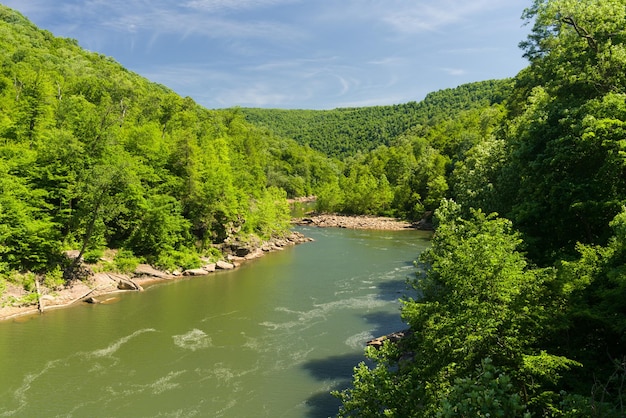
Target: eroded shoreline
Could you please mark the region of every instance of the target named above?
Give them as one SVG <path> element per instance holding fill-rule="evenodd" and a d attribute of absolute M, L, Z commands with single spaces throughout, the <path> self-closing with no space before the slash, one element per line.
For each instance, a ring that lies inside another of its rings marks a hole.
<path fill-rule="evenodd" d="M 132 274 L 123 274 L 111 272 L 97 272 L 84 281 L 75 281 L 69 286 L 59 290 L 43 289 L 36 303 L 25 306 L 13 306 L 9 300 L 29 293 L 10 284 L 0 301 L 0 321 L 25 319 L 31 316 L 37 316 L 48 310 L 59 309 L 88 301 L 92 303 L 111 303 L 116 300 L 115 293 L 141 290 L 154 284 L 195 276 L 212 274 L 215 269 L 197 269 L 186 275 L 181 273 L 173 274 L 155 269 L 142 263 Z M 367 216 L 349 216 L 329 214 L 316 214 L 292 220 L 295 225 L 306 225 L 320 227 L 329 227 L 394 231 L 416 229 L 424 229 L 412 224 L 392 218 Z M 293 231 L 289 236 L 262 243 L 258 247 L 246 249 L 245 254 L 241 254 L 240 249 L 234 247 L 226 259 L 235 268 L 242 263 L 258 258 L 269 252 L 279 251 L 286 247 L 312 241 L 300 233 Z"/>

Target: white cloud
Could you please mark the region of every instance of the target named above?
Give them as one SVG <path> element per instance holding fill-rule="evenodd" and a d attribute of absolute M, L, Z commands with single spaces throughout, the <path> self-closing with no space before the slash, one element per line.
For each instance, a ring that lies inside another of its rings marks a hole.
<path fill-rule="evenodd" d="M 292 3 L 296 0 L 191 0 L 184 3 L 185 7 L 200 11 L 209 12 L 217 12 L 227 10 L 234 10 L 239 11 L 273 6 L 290 3 Z"/>
<path fill-rule="evenodd" d="M 90 32 L 94 34 L 99 31 L 110 29 L 122 34 L 154 33 L 175 35 L 183 37 L 195 34 L 212 38 L 241 38 L 293 40 L 301 37 L 299 28 L 289 23 L 275 20 L 270 13 L 255 18 L 239 19 L 222 16 L 215 12 L 227 10 L 237 12 L 295 2 L 295 0 L 192 0 L 182 4 L 174 0 L 95 0 L 81 1 L 75 0 L 65 1 L 55 4 L 48 0 L 34 0 L 27 2 L 20 0 L 4 0 L 5 5 L 17 8 L 32 18 L 52 19 L 50 29 L 62 36 L 72 36 L 68 31 Z"/>
<path fill-rule="evenodd" d="M 453 76 L 462 76 L 468 73 L 467 72 L 467 71 L 463 69 L 455 68 L 441 68 L 441 70 L 442 70 L 446 73 Z"/>
<path fill-rule="evenodd" d="M 234 104 L 243 106 L 264 107 L 268 106 L 277 107 L 283 106 L 303 98 L 295 92 L 287 93 L 283 92 L 275 86 L 259 82 L 250 85 L 223 90 L 212 99 L 223 106 L 231 106 Z"/>
<path fill-rule="evenodd" d="M 403 0 L 369 1 L 365 8 L 362 0 L 353 0 L 349 5 L 350 12 L 335 18 L 367 21 L 374 23 L 381 23 L 402 34 L 410 34 L 443 30 L 447 26 L 471 19 L 477 15 L 504 7 L 506 3 L 501 0 L 443 0 L 439 1 L 427 0 L 419 0 L 409 1 Z M 332 19 L 331 13 L 327 13 L 325 18 Z M 523 4 L 523 0 L 512 0 Z"/>

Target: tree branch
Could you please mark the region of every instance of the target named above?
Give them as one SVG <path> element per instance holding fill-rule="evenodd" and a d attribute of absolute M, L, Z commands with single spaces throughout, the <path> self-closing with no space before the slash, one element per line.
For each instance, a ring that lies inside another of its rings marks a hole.
<path fill-rule="evenodd" d="M 597 42 L 594 37 L 589 34 L 585 29 L 579 26 L 573 17 L 568 16 L 563 18 L 562 17 L 562 22 L 573 27 L 577 34 L 581 37 L 587 40 L 588 45 L 596 52 L 598 51 L 598 47 Z"/>

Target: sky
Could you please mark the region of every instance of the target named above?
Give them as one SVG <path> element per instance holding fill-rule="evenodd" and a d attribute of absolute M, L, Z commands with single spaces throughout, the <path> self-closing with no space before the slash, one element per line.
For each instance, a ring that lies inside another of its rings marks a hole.
<path fill-rule="evenodd" d="M 58 36 L 76 39 L 83 48 L 112 57 L 128 69 L 194 100 L 207 108 L 244 107 L 319 109 L 397 104 L 422 100 L 427 93 L 476 81 L 513 77 L 528 64 L 518 46 L 531 29 L 521 19 L 524 8 L 531 6 L 531 0 L 0 0 L 2 4 L 19 11 L 38 26 Z"/>

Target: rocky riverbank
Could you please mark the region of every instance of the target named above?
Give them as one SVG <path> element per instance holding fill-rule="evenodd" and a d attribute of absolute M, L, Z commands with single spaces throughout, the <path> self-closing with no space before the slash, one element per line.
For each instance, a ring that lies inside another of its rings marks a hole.
<path fill-rule="evenodd" d="M 426 229 L 432 229 L 432 225 L 426 221 L 421 221 L 417 223 L 411 223 L 394 218 L 387 217 L 367 216 L 351 216 L 335 214 L 313 214 L 296 220 L 293 222 L 298 225 L 307 225 L 321 227 L 333 227 L 355 229 L 386 230 Z"/>
<path fill-rule="evenodd" d="M 227 270 L 237 268 L 241 263 L 261 257 L 266 253 L 283 250 L 284 248 L 313 240 L 295 231 L 284 237 L 276 238 L 266 242 L 246 242 L 230 241 L 223 244 L 221 248 L 225 255 L 225 260 L 220 260 L 214 263 L 207 259 L 201 268 L 171 272 L 161 271 L 145 264 L 139 264 L 132 274 L 122 274 L 111 272 L 105 272 L 91 273 L 86 280 L 74 280 L 67 286 L 60 289 L 50 289 L 38 284 L 36 298 L 27 298 L 34 292 L 28 292 L 22 287 L 9 283 L 0 298 L 0 320 L 26 318 L 30 315 L 38 315 L 48 310 L 61 308 L 82 302 L 98 304 L 114 303 L 117 299 L 115 292 L 140 291 L 146 286 L 156 283 L 191 276 L 205 276 L 220 270 Z"/>
<path fill-rule="evenodd" d="M 269 252 L 278 251 L 291 246 L 312 240 L 295 230 L 288 235 L 265 242 L 258 240 L 244 241 L 228 240 L 219 247 L 226 259 L 215 263 L 206 260 L 201 268 L 171 272 L 159 271 L 148 265 L 140 264 L 132 274 L 122 274 L 110 272 L 91 273 L 87 279 L 74 281 L 64 288 L 55 290 L 41 286 L 36 299 L 26 297 L 33 292 L 28 292 L 21 287 L 9 284 L 0 298 L 0 320 L 35 315 L 47 310 L 60 308 L 82 302 L 97 303 L 113 303 L 116 299 L 113 293 L 128 291 L 142 291 L 143 287 L 155 283 L 184 277 L 208 275 L 220 270 L 226 270 L 235 268 L 244 262 L 258 258 Z M 297 225 L 303 225 L 357 229 L 384 230 L 432 229 L 430 222 L 422 221 L 414 224 L 389 217 L 361 216 L 351 216 L 332 214 L 309 214 L 309 216 L 292 221 Z M 24 302 L 27 298 L 31 302 Z"/>

